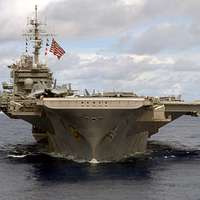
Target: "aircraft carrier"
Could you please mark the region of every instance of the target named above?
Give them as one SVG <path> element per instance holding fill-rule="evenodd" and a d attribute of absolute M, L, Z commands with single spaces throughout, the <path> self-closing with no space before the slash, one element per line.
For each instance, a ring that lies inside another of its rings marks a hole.
<path fill-rule="evenodd" d="M 10 117 L 27 121 L 32 125 L 32 133 L 37 142 L 44 146 L 47 152 L 57 154 L 70 159 L 82 161 L 116 161 L 145 152 L 147 145 L 147 140 L 154 134 L 158 132 L 161 127 L 186 114 L 194 116 L 198 116 L 200 109 L 200 103 L 196 102 L 192 103 L 186 103 L 179 98 L 173 96 L 169 97 L 149 97 L 139 96 L 131 92 L 110 92 L 89 94 L 86 89 L 85 95 L 77 95 L 70 85 L 57 86 L 52 74 L 47 65 L 41 63 L 39 57 L 43 39 L 44 36 L 50 36 L 40 29 L 41 24 L 38 19 L 37 10 L 35 6 L 35 16 L 30 21 L 28 30 L 25 34 L 34 44 L 34 50 L 33 55 L 26 53 L 21 56 L 20 60 L 9 66 L 11 73 L 11 83 L 3 83 L 3 90 L 0 97 L 0 107 L 3 112 Z"/>

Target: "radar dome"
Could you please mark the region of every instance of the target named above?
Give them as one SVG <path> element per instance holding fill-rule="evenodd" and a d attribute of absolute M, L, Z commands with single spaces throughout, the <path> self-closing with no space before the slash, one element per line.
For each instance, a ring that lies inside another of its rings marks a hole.
<path fill-rule="evenodd" d="M 33 86 L 33 80 L 30 78 L 28 78 L 24 80 L 24 83 L 25 89 L 31 90 Z"/>

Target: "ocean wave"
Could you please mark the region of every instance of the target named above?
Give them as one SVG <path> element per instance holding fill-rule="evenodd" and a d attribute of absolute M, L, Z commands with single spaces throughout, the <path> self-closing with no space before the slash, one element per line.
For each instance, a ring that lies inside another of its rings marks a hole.
<path fill-rule="evenodd" d="M 130 162 L 142 160 L 163 159 L 174 159 L 182 157 L 183 158 L 189 158 L 200 157 L 200 150 L 198 149 L 193 148 L 189 148 L 186 146 L 182 145 L 178 143 L 172 143 L 157 141 L 150 141 L 148 144 L 148 148 L 146 153 L 130 155 L 125 156 L 124 158 L 119 161 L 99 161 L 95 159 L 95 158 L 89 161 L 87 160 L 74 159 L 74 157 L 68 155 L 68 156 L 57 153 L 49 153 L 42 150 L 36 145 L 21 145 L 23 144 L 12 145 L 0 146 L 0 157 L 3 158 L 13 159 L 18 160 L 16 159 L 22 160 L 20 159 L 26 160 L 26 159 L 30 161 L 33 160 L 37 162 L 37 160 L 42 161 L 44 158 L 44 161 L 48 159 L 51 160 L 51 159 L 68 161 L 73 162 L 80 164 L 89 164 L 93 165 L 102 164 Z"/>

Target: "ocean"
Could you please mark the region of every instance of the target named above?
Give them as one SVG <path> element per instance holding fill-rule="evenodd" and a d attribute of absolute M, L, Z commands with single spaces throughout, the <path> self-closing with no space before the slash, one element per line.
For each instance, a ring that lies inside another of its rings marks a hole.
<path fill-rule="evenodd" d="M 40 153 L 31 135 L 31 126 L 23 121 L 10 119 L 4 115 L 0 113 L 0 200 L 99 200 L 171 200 L 200 200 L 200 118 L 196 118 L 188 116 L 184 116 L 161 129 L 159 133 L 152 137 L 148 146 L 148 154 L 139 158 L 130 158 L 122 162 L 114 163 L 102 163 L 98 164 L 78 163 L 45 155 Z"/>

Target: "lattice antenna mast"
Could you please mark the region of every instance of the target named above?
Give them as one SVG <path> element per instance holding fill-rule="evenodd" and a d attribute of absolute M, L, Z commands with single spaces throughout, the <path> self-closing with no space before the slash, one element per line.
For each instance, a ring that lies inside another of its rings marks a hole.
<path fill-rule="evenodd" d="M 41 48 L 41 43 L 42 43 L 40 35 L 39 28 L 40 25 L 38 21 L 37 6 L 36 4 L 35 7 L 35 19 L 33 20 L 31 25 L 35 26 L 34 27 L 34 34 L 35 38 L 34 39 L 35 44 L 34 47 L 34 61 L 37 66 L 39 63 L 39 52 Z"/>
<path fill-rule="evenodd" d="M 28 25 L 32 26 L 28 29 L 24 35 L 25 36 L 27 36 L 31 42 L 33 42 L 34 45 L 33 46 L 34 52 L 33 50 L 34 60 L 34 64 L 38 67 L 40 63 L 39 59 L 40 51 L 41 47 L 42 49 L 42 37 L 45 37 L 52 36 L 52 34 L 48 34 L 44 29 L 43 31 L 40 27 L 43 25 L 47 25 L 45 24 L 41 24 L 38 18 L 38 9 L 36 4 L 35 7 L 35 15 L 33 19 L 29 20 Z"/>

